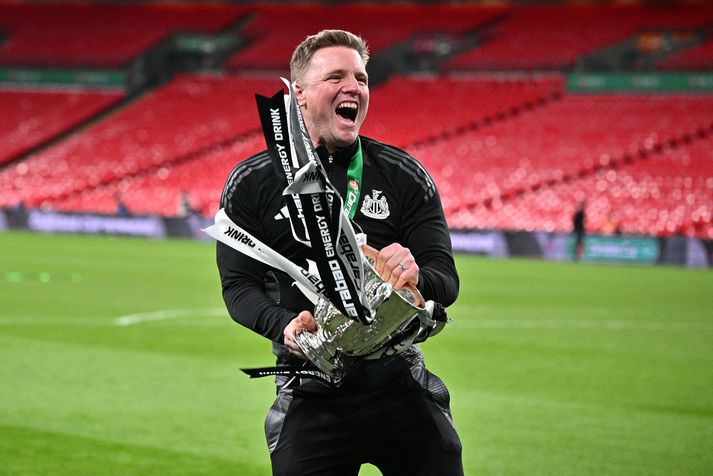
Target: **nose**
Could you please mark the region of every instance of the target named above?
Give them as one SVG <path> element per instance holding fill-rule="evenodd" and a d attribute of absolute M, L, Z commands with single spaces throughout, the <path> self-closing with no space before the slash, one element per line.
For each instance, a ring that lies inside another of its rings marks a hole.
<path fill-rule="evenodd" d="M 355 76 L 350 76 L 346 78 L 343 84 L 342 89 L 345 93 L 354 94 L 358 94 L 361 92 L 360 88 L 360 84 L 358 80 L 357 80 Z"/>

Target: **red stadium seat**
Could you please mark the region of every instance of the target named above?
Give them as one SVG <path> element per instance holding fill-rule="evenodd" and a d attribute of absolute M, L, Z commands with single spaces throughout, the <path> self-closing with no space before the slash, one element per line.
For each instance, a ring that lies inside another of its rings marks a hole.
<path fill-rule="evenodd" d="M 126 64 L 135 57 L 170 35 L 180 31 L 195 31 L 214 32 L 229 25 L 246 13 L 247 8 L 233 5 L 162 3 L 132 4 L 53 3 L 46 4 L 22 3 L 0 3 L 0 29 L 8 37 L 0 47 L 0 64 L 26 66 L 45 66 L 118 67 Z"/>
<path fill-rule="evenodd" d="M 0 109 L 3 113 L 0 117 L 0 164 L 26 152 L 59 134 L 65 132 L 94 114 L 123 98 L 123 93 L 116 91 L 99 92 L 89 91 L 48 91 L 8 90 L 0 92 Z M 26 164 L 20 170 L 26 170 Z"/>

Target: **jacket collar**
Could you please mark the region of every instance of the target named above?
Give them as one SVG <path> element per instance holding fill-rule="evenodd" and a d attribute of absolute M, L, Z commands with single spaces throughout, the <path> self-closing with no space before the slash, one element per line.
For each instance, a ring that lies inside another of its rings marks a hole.
<path fill-rule="evenodd" d="M 341 148 L 337 148 L 331 155 L 333 162 L 345 165 L 349 164 L 357 149 L 358 140 L 348 146 Z M 330 155 L 327 149 L 323 144 L 317 147 L 316 151 L 318 155 L 323 162 L 329 160 Z"/>

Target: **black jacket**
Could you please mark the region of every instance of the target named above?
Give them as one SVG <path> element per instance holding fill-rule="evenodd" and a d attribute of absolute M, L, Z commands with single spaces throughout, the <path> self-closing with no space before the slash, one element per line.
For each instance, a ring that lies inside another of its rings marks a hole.
<path fill-rule="evenodd" d="M 397 242 L 410 249 L 420 269 L 419 288 L 425 299 L 435 301 L 447 306 L 454 302 L 458 294 L 459 282 L 452 255 L 450 239 L 439 196 L 433 181 L 421 164 L 404 151 L 361 136 L 362 150 L 364 160 L 361 192 L 354 221 L 357 229 L 367 233 L 367 243 L 378 249 Z M 217 246 L 217 261 L 222 283 L 223 297 L 232 319 L 279 344 L 283 342 L 283 330 L 300 311 L 313 309 L 312 305 L 293 284 L 291 276 L 251 259 L 219 242 Z M 287 213 L 286 203 L 282 193 L 287 181 L 277 169 L 266 150 L 239 163 L 230 174 L 222 194 L 221 205 L 234 222 L 294 263 L 307 269 L 312 250 L 293 239 Z M 356 144 L 352 147 L 337 151 L 330 157 L 322 160 L 330 181 L 339 191 L 346 190 L 348 165 Z M 365 200 L 373 205 L 369 209 L 364 207 Z"/>

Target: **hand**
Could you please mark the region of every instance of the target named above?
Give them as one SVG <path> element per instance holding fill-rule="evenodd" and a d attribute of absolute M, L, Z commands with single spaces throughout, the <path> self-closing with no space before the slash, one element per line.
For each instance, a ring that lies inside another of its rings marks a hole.
<path fill-rule="evenodd" d="M 315 332 L 317 328 L 315 320 L 312 314 L 308 311 L 303 311 L 287 325 L 283 332 L 283 336 L 284 344 L 291 353 L 305 359 L 306 357 L 296 342 L 295 337 L 302 332 Z"/>
<path fill-rule="evenodd" d="M 411 286 L 416 287 L 419 279 L 419 268 L 410 250 L 397 243 L 393 243 L 378 251 L 374 248 L 366 244 L 362 246 L 362 250 L 366 256 L 371 257 L 374 261 L 374 267 L 384 281 L 392 285 L 394 289 L 398 289 Z"/>

